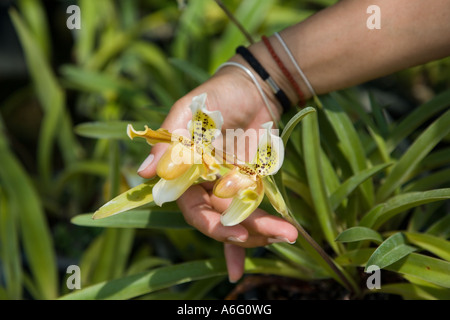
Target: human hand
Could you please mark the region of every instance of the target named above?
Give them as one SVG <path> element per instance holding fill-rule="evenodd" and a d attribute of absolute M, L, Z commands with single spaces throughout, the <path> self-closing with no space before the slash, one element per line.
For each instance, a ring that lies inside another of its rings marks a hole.
<path fill-rule="evenodd" d="M 212 193 L 213 183 L 204 183 L 190 187 L 178 200 L 178 204 L 188 224 L 194 227 L 204 234 L 218 241 L 224 242 L 224 250 L 230 282 L 235 282 L 240 279 L 244 271 L 245 248 L 257 247 L 277 242 L 285 242 L 294 243 L 297 237 L 297 229 L 281 218 L 270 215 L 259 208 L 240 224 L 233 226 L 223 226 L 220 221 L 221 212 L 225 211 L 232 199 L 220 199 Z M 163 123 L 162 128 L 172 131 L 185 128 L 192 116 L 189 107 L 193 97 L 205 92 L 208 96 L 207 105 L 210 111 L 218 110 L 222 113 L 224 120 L 222 128 L 223 133 L 228 129 L 259 130 L 262 124 L 272 120 L 266 107 L 254 84 L 242 71 L 234 68 L 223 68 L 209 80 L 176 102 Z M 156 144 L 152 149 L 150 155 L 142 164 L 138 171 L 139 175 L 145 178 L 150 178 L 156 175 L 156 168 L 159 160 L 168 148 L 168 144 Z M 248 161 L 248 152 L 238 153 L 243 150 L 236 150 L 240 158 Z M 272 100 L 274 113 L 279 117 L 280 110 Z"/>

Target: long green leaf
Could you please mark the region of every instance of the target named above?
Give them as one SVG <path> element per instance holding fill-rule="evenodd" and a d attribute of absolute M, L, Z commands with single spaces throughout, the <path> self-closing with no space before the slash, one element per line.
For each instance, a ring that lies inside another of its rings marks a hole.
<path fill-rule="evenodd" d="M 41 201 L 37 192 L 29 177 L 23 167 L 9 149 L 5 140 L 6 135 L 3 133 L 3 129 L 0 125 L 0 152 L 2 159 L 2 163 L 0 167 L 0 180 L 5 189 L 9 199 L 17 206 L 17 211 L 19 219 L 20 233 L 24 249 L 34 281 L 39 291 L 40 296 L 35 298 L 50 299 L 57 297 L 57 281 L 56 259 L 49 227 L 45 218 L 45 215 Z"/>
<path fill-rule="evenodd" d="M 370 266 L 375 265 L 379 268 L 382 269 L 396 262 L 411 253 L 417 250 L 417 248 L 407 245 L 405 239 L 404 235 L 401 233 L 397 233 L 386 239 L 377 249 L 376 249 L 367 262 L 365 270 Z"/>
<path fill-rule="evenodd" d="M 364 149 L 358 134 L 349 117 L 339 105 L 336 100 L 326 95 L 323 99 L 324 111 L 330 123 L 331 124 L 338 139 L 338 145 L 349 164 L 354 174 L 355 174 L 367 169 L 366 159 Z M 373 185 L 370 177 L 359 186 L 366 202 L 369 206 L 373 205 L 374 197 Z"/>
<path fill-rule="evenodd" d="M 335 251 L 339 251 L 338 247 L 335 241 L 334 241 L 338 233 L 334 214 L 327 194 L 320 158 L 320 143 L 318 123 L 316 113 L 311 113 L 310 116 L 304 118 L 303 123 L 303 143 L 305 164 L 307 172 L 308 182 L 316 213 L 326 239 Z"/>
<path fill-rule="evenodd" d="M 53 142 L 57 139 L 65 161 L 70 164 L 77 158 L 80 148 L 73 135 L 71 121 L 69 115 L 65 109 L 65 95 L 52 71 L 49 63 L 44 56 L 36 41 L 30 31 L 15 10 L 10 10 L 10 15 L 23 46 L 26 60 L 33 82 L 37 96 L 45 112 L 43 123 L 41 129 L 38 153 L 38 157 L 39 167 L 44 178 L 48 181 L 51 173 Z"/>
<path fill-rule="evenodd" d="M 227 271 L 224 259 L 211 259 L 184 263 L 160 268 L 146 272 L 91 286 L 62 297 L 63 300 L 70 300 L 115 299 L 113 300 L 129 299 L 162 289 L 187 282 L 226 275 Z M 285 263 L 271 259 L 246 258 L 245 271 L 249 273 L 268 273 L 294 277 L 298 277 L 299 272 Z"/>
<path fill-rule="evenodd" d="M 368 227 L 376 230 L 384 223 L 396 215 L 407 210 L 423 204 L 450 199 L 450 188 L 445 189 L 439 189 L 422 192 L 414 192 L 402 194 L 391 198 L 386 202 L 375 207 L 362 218 L 360 222 L 360 226 Z"/>
<path fill-rule="evenodd" d="M 348 179 L 336 190 L 330 195 L 330 201 L 332 209 L 336 210 L 344 199 L 350 195 L 359 185 L 369 178 L 383 170 L 387 167 L 392 165 L 390 162 L 385 164 L 381 164 L 371 168 L 362 171 L 354 175 Z"/>
<path fill-rule="evenodd" d="M 387 270 L 396 272 L 407 275 L 411 275 L 421 279 L 446 288 L 450 288 L 450 262 L 415 253 L 411 253 L 406 257 L 387 267 L 386 268 Z"/>
<path fill-rule="evenodd" d="M 393 284 L 388 284 L 382 285 L 380 289 L 377 289 L 377 293 L 381 293 L 394 294 L 402 296 L 405 300 L 450 300 L 450 293 L 448 289 L 442 288 L 433 288 L 428 286 L 424 286 L 411 283 L 397 283 Z"/>
<path fill-rule="evenodd" d="M 390 265 L 385 267 L 385 269 L 391 271 L 399 273 L 409 277 L 411 276 L 446 288 L 450 288 L 450 263 L 446 261 L 415 253 L 410 253 L 409 255 Z M 365 266 L 370 257 L 374 253 L 374 248 L 366 248 L 364 249 L 359 249 L 347 252 L 344 254 L 336 258 L 336 262 L 343 266 Z"/>
<path fill-rule="evenodd" d="M 378 191 L 376 197 L 377 201 L 380 202 L 385 200 L 393 193 L 396 188 L 400 187 L 408 176 L 416 167 L 425 156 L 448 134 L 450 133 L 450 109 L 434 122 L 418 137 L 408 150 L 392 168 L 392 170 Z"/>
<path fill-rule="evenodd" d="M 292 133 L 295 128 L 300 122 L 304 117 L 312 112 L 316 112 L 315 108 L 310 107 L 306 107 L 308 108 L 303 109 L 295 114 L 289 121 L 285 126 L 281 135 L 281 137 L 283 141 L 285 146 L 286 146 L 289 139 Z"/>
<path fill-rule="evenodd" d="M 17 206 L 13 203 L 10 204 L 0 184 L 0 259 L 4 272 L 4 279 L 6 287 L 5 293 L 9 299 L 17 300 L 22 298 L 22 273 L 18 230 L 17 215 L 19 214 Z"/>
<path fill-rule="evenodd" d="M 71 221 L 75 225 L 91 227 L 132 228 L 145 229 L 145 228 L 168 229 L 189 229 L 191 228 L 185 221 L 181 213 L 179 212 L 168 212 L 155 210 L 149 209 L 151 210 L 131 210 L 119 215 L 115 215 L 104 219 L 92 220 L 92 214 L 85 214 L 74 217 Z"/>
<path fill-rule="evenodd" d="M 408 232 L 403 232 L 408 241 L 413 244 L 434 254 L 439 257 L 448 261 L 450 261 L 450 242 L 444 239 L 434 236 L 427 234 Z"/>
<path fill-rule="evenodd" d="M 390 134 L 387 143 L 388 151 L 393 151 L 397 146 L 401 142 L 418 128 L 432 117 L 442 111 L 447 109 L 450 105 L 450 90 L 447 90 L 435 96 L 433 99 L 417 108 L 413 112 L 409 113 L 407 117 L 394 127 L 394 128 Z"/>

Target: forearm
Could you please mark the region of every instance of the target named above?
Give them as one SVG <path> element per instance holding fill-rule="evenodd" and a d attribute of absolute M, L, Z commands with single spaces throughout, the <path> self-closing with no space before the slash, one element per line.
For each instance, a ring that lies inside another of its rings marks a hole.
<path fill-rule="evenodd" d="M 279 32 L 285 41 L 317 94 L 324 93 L 345 88 L 413 66 L 450 55 L 450 0 L 435 0 L 431 1 L 421 0 L 344 0 L 333 6 L 320 12 L 301 23 Z M 295 102 L 300 98 L 281 71 L 262 42 L 258 42 L 249 48 L 284 90 L 290 99 Z M 279 56 L 291 73 L 307 98 L 311 97 L 311 93 L 304 82 L 275 38 L 269 37 Z M 378 5 L 381 10 L 381 29 L 369 29 L 366 24 L 370 15 L 366 11 L 369 5 Z"/>

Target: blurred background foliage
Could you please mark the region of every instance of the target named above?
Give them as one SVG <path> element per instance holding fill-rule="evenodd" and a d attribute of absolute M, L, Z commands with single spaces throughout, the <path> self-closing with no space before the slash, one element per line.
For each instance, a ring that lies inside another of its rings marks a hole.
<path fill-rule="evenodd" d="M 80 214 L 91 213 L 111 198 L 141 182 L 135 171 L 150 149 L 145 145 L 128 141 L 125 129 L 127 123 L 158 128 L 173 103 L 210 76 L 218 66 L 232 56 L 236 47 L 247 42 L 213 0 L 166 1 L 158 0 L 96 0 L 62 1 L 18 0 L 0 2 L 0 131 L 0 299 L 53 299 L 68 293 L 66 268 L 73 264 L 81 266 L 82 287 L 128 276 L 140 275 L 144 270 L 146 278 L 136 278 L 144 284 L 133 293 L 112 291 L 115 298 L 139 297 L 151 299 L 174 298 L 224 298 L 235 287 L 227 282 L 223 263 L 217 263 L 222 256 L 222 246 L 188 227 L 173 203 L 155 211 L 151 209 L 135 212 L 136 221 L 129 215 L 114 223 L 103 222 L 91 228 L 78 225 L 88 224 Z M 390 161 L 401 155 L 421 131 L 448 108 L 450 81 L 450 59 L 443 59 L 339 92 L 334 99 L 344 99 L 343 108 L 360 134 L 367 155 L 376 148 L 366 126 L 373 121 L 380 130 L 377 142 L 388 141 L 394 124 L 421 105 L 437 96 L 441 98 L 433 111 L 423 117 L 388 147 L 389 155 L 381 153 L 373 157 Z M 332 0 L 225 0 L 226 6 L 256 39 L 287 27 L 336 2 Z M 295 269 L 316 264 L 303 256 L 290 253 L 291 261 L 276 258 L 263 248 L 248 251 L 250 258 L 246 269 L 250 273 L 270 273 L 308 280 L 324 278 L 323 270 L 317 269 L 306 277 Z M 439 183 L 429 181 L 431 187 L 450 187 L 448 133 L 439 143 L 435 155 L 424 164 L 431 170 L 440 169 Z M 435 234 L 447 239 L 450 234 L 449 203 L 442 201 L 415 209 L 434 212 L 438 225 L 416 219 L 414 223 L 434 226 Z M 299 218 L 318 240 L 323 237 L 311 221 L 313 199 L 299 197 L 295 205 L 305 209 L 305 215 Z M 81 8 L 81 30 L 68 30 L 66 8 L 73 3 Z M 307 184 L 288 175 L 285 184 L 291 189 L 304 190 Z M 107 288 L 101 287 L 95 297 L 111 296 Z M 341 181 L 349 177 L 342 166 L 337 172 Z M 293 137 L 302 135 L 300 126 L 293 133 Z M 199 279 L 190 286 L 178 284 Z M 275 252 L 286 253 L 281 245 Z M 427 172 L 418 170 L 418 174 L 425 177 Z M 181 266 L 186 273 L 178 275 Z M 287 173 L 292 164 L 287 160 Z M 364 113 L 371 117 L 365 122 Z"/>

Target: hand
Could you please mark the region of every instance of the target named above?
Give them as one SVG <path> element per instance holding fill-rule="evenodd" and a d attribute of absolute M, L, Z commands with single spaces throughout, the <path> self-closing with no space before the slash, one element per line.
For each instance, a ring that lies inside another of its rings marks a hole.
<path fill-rule="evenodd" d="M 237 282 L 243 274 L 244 270 L 245 248 L 263 246 L 276 242 L 285 242 L 294 243 L 297 237 L 297 230 L 292 225 L 281 218 L 270 215 L 259 208 L 239 225 L 225 227 L 220 223 L 220 215 L 229 205 L 232 199 L 220 199 L 212 194 L 213 183 L 204 183 L 190 187 L 178 200 L 178 204 L 188 224 L 196 228 L 201 232 L 214 239 L 225 243 L 224 250 L 230 282 Z M 240 128 L 244 130 L 252 129 L 259 130 L 262 124 L 272 120 L 266 107 L 254 84 L 240 69 L 228 67 L 221 70 L 209 80 L 176 102 L 161 127 L 170 131 L 186 128 L 188 122 L 192 116 L 189 107 L 193 97 L 205 92 L 208 94 L 207 103 L 208 110 L 218 110 L 222 113 L 224 120 L 222 131 Z M 139 175 L 145 178 L 150 178 L 156 175 L 156 165 L 168 146 L 167 144 L 156 144 L 152 149 L 150 154 L 138 170 Z M 273 102 L 273 111 L 279 116 L 280 111 Z M 269 98 L 270 93 L 266 93 Z"/>

